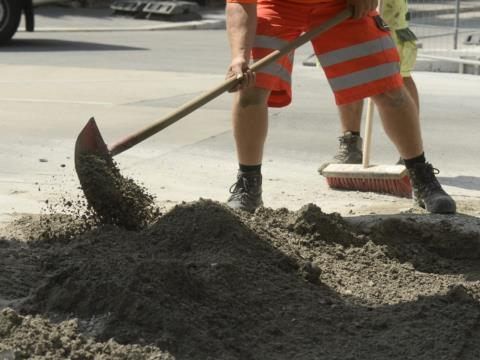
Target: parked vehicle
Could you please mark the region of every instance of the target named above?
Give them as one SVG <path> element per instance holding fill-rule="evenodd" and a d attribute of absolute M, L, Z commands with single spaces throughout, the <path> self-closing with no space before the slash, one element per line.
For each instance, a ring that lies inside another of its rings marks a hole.
<path fill-rule="evenodd" d="M 16 32 L 20 23 L 22 13 L 25 15 L 26 31 L 34 31 L 34 6 L 55 2 L 59 0 L 0 0 L 0 45 L 10 40 Z"/>

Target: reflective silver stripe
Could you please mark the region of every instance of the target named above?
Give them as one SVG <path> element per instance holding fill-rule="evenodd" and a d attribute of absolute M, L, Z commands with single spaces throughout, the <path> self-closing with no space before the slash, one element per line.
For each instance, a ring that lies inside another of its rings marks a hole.
<path fill-rule="evenodd" d="M 267 36 L 261 35 L 257 35 L 255 38 L 254 43 L 254 47 L 273 49 L 277 50 L 285 46 L 288 42 L 278 38 Z"/>
<path fill-rule="evenodd" d="M 278 50 L 288 44 L 288 41 L 283 40 L 278 38 L 261 35 L 257 35 L 254 42 L 254 48 L 263 48 L 267 49 Z M 294 55 L 294 51 L 291 51 L 288 55 L 289 62 L 290 61 L 293 65 Z"/>
<path fill-rule="evenodd" d="M 388 49 L 395 48 L 395 45 L 393 41 L 390 36 L 383 36 L 381 38 L 366 42 L 346 48 L 344 48 L 319 55 L 317 57 L 323 67 L 329 66 L 361 57 L 381 52 Z"/>
<path fill-rule="evenodd" d="M 281 64 L 275 63 L 268 65 L 257 72 L 258 73 L 263 73 L 278 77 L 289 84 L 291 84 L 291 75 Z"/>
<path fill-rule="evenodd" d="M 262 35 L 256 35 L 254 43 L 254 48 L 261 48 L 274 50 L 278 50 L 288 44 L 288 41 L 283 40 L 275 37 L 271 37 Z M 256 72 L 263 73 L 277 77 L 290 84 L 291 84 L 291 74 L 281 64 L 277 63 L 273 63 Z M 294 57 L 294 51 L 292 51 L 287 55 L 289 60 L 293 65 Z"/>
<path fill-rule="evenodd" d="M 392 62 L 373 67 L 363 70 L 351 73 L 346 75 L 333 78 L 329 79 L 329 82 L 333 91 L 338 91 L 369 83 L 370 82 L 388 77 L 399 73 L 399 64 L 396 62 Z"/>

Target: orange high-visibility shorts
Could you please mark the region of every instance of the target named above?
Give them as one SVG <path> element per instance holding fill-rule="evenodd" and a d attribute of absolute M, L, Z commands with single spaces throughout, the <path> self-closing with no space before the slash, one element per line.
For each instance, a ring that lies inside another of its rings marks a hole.
<path fill-rule="evenodd" d="M 350 19 L 324 33 L 312 41 L 313 48 L 333 90 L 337 105 L 345 104 L 401 87 L 403 82 L 399 72 L 399 55 L 387 29 L 375 11 L 368 16 L 359 20 Z M 259 0 L 257 6 L 257 31 L 252 53 L 253 61 L 258 60 L 314 27 L 324 22 L 346 8 L 346 0 L 325 0 L 325 2 L 307 4 L 283 0 Z M 256 73 L 256 87 L 272 90 L 267 104 L 272 107 L 282 107 L 291 103 L 292 93 L 291 85 L 294 53 L 293 52 Z"/>

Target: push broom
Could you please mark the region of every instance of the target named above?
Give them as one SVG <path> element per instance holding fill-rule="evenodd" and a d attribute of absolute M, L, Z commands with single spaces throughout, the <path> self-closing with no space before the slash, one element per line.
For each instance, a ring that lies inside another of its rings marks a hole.
<path fill-rule="evenodd" d="M 374 192 L 393 195 L 401 197 L 412 198 L 412 189 L 407 170 L 404 165 L 370 165 L 370 160 L 372 129 L 374 106 L 372 99 L 369 97 L 368 102 L 364 134 L 363 155 L 363 160 L 362 164 L 330 164 L 322 170 L 322 175 L 326 177 L 327 182 L 330 187 L 334 189 L 352 190 L 370 192 Z"/>

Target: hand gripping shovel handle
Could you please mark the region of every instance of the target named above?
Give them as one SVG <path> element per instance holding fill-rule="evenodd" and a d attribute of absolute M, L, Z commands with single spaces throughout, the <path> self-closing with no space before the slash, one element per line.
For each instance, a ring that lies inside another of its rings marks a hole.
<path fill-rule="evenodd" d="M 117 155 L 146 139 L 179 120 L 232 88 L 242 81 L 242 77 L 225 80 L 225 82 L 206 93 L 192 100 L 173 112 L 151 125 L 115 143 L 109 147 L 109 151 L 112 156 Z M 293 50 L 299 47 L 333 27 L 353 16 L 350 8 L 346 9 L 317 27 L 303 34 L 299 37 L 278 50 L 274 51 L 267 56 L 254 63 L 250 68 L 253 71 L 257 71 L 273 63 Z"/>

